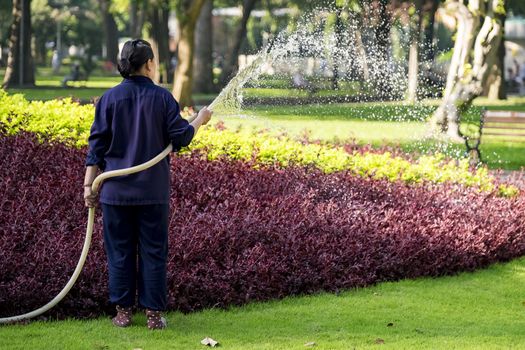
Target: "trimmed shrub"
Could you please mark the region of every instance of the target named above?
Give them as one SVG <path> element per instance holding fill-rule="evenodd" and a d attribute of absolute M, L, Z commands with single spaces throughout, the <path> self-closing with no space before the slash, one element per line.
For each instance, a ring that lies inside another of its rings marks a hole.
<path fill-rule="evenodd" d="M 9 95 L 4 91 L 0 89 L 0 124 L 9 134 L 13 135 L 21 131 L 27 131 L 40 135 L 42 140 L 59 141 L 74 146 L 81 147 L 86 145 L 90 129 L 94 116 L 94 105 L 80 105 L 69 98 L 58 100 L 57 99 L 46 101 L 27 101 L 22 94 Z"/>
<path fill-rule="evenodd" d="M 168 276 L 170 309 L 187 312 L 207 307 L 219 307 L 324 290 L 331 291 L 420 276 L 438 276 L 476 269 L 497 261 L 505 261 L 525 253 L 525 196 L 508 199 L 456 185 L 433 185 L 409 186 L 404 183 L 358 177 L 349 172 L 326 174 L 317 169 L 264 167 L 255 169 L 246 163 L 226 160 L 208 161 L 194 155 L 173 158 Z M 28 311 L 42 305 L 56 295 L 69 278 L 80 254 L 87 216 L 82 199 L 83 164 L 84 150 L 70 149 L 61 144 L 52 145 L 40 144 L 32 135 L 20 134 L 12 137 L 0 136 L 0 257 L 0 315 L 5 316 Z M 98 216 L 92 248 L 85 267 L 78 282 L 63 302 L 48 314 L 52 316 L 94 316 L 109 310 L 107 303 L 106 265 Z"/>
<path fill-rule="evenodd" d="M 496 187 L 494 178 L 489 175 L 486 167 L 470 171 L 467 158 L 457 162 L 439 154 L 432 156 L 422 156 L 413 162 L 390 153 L 364 152 L 354 151 L 348 154 L 343 147 L 317 144 L 305 144 L 286 136 L 277 137 L 265 132 L 250 133 L 230 131 L 220 126 L 216 128 L 210 127 L 201 129 L 196 139 L 192 144 L 191 149 L 202 153 L 207 160 L 222 159 L 248 161 L 257 166 L 271 166 L 283 168 L 290 166 L 304 166 L 317 168 L 326 173 L 341 171 L 348 171 L 360 176 L 393 181 L 401 180 L 407 183 L 433 182 L 438 183 L 452 182 L 474 187 L 491 193 Z M 86 145 L 90 127 L 94 116 L 94 107 L 90 105 L 82 106 L 68 99 L 43 102 L 25 100 L 22 95 L 9 95 L 0 89 L 0 125 L 4 126 L 9 134 L 13 135 L 21 131 L 28 131 L 38 134 L 42 140 L 57 141 L 73 146 L 81 147 Z M 499 193 L 505 196 L 517 195 L 518 189 L 512 186 L 501 185 Z M 185 154 L 191 153 L 186 149 Z"/>

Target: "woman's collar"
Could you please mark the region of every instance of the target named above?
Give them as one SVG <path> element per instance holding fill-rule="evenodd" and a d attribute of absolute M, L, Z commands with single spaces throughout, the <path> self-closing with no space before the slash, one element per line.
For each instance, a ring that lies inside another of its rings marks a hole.
<path fill-rule="evenodd" d="M 141 75 L 131 75 L 127 78 L 125 78 L 126 81 L 142 83 L 149 83 L 153 84 L 153 82 L 149 77 Z"/>

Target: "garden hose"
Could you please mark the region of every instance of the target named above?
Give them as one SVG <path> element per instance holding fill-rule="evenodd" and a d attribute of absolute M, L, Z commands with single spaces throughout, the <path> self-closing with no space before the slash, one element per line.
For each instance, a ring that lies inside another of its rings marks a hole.
<path fill-rule="evenodd" d="M 12 317 L 0 318 L 0 324 L 5 323 L 11 323 L 28 319 L 38 316 L 49 310 L 59 303 L 68 293 L 75 283 L 83 268 L 91 243 L 94 224 L 95 212 L 95 207 L 90 207 L 88 213 L 88 218 L 85 238 L 83 247 L 80 258 L 72 275 L 68 282 L 58 295 L 45 305 L 33 311 Z M 92 184 L 92 192 L 96 194 L 103 181 L 109 178 L 120 176 L 133 174 L 147 169 L 153 166 L 169 155 L 172 150 L 172 146 L 170 143 L 162 152 L 152 159 L 144 163 L 128 168 L 105 172 L 96 177 Z"/>
<path fill-rule="evenodd" d="M 59 303 L 68 293 L 75 283 L 83 268 L 91 243 L 94 224 L 95 212 L 95 207 L 89 208 L 87 226 L 85 239 L 81 255 L 73 274 L 68 282 L 58 295 L 45 305 L 33 311 L 12 317 L 0 318 L 0 324 L 17 322 L 38 316 L 49 310 Z M 259 57 L 239 72 L 226 86 L 207 108 L 211 111 L 222 101 L 237 93 L 237 89 L 243 86 L 246 81 L 250 78 L 255 68 L 259 66 L 263 60 L 267 59 L 273 43 L 273 40 L 268 48 L 261 53 Z M 105 172 L 96 177 L 92 185 L 92 190 L 95 194 L 103 181 L 112 177 L 128 175 L 145 170 L 153 166 L 169 155 L 173 148 L 170 143 L 162 152 L 152 159 L 146 162 L 133 167 Z M 197 117 L 197 113 L 187 119 L 190 123 Z"/>

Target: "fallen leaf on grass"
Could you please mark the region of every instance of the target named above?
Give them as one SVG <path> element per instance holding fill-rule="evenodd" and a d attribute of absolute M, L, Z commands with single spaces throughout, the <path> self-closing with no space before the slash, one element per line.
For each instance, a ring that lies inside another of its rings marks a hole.
<path fill-rule="evenodd" d="M 207 337 L 202 340 L 201 339 L 201 344 L 204 345 L 214 347 L 218 345 L 219 345 L 219 343 L 213 339 L 208 337 Z"/>
<path fill-rule="evenodd" d="M 378 337 L 375 341 L 376 344 L 384 344 L 385 342 L 383 339 L 379 338 Z"/>
<path fill-rule="evenodd" d="M 318 345 L 314 342 L 308 342 L 303 345 L 307 347 L 312 347 Z"/>
<path fill-rule="evenodd" d="M 394 325 L 395 324 L 391 322 L 387 324 L 387 327 L 393 327 Z"/>

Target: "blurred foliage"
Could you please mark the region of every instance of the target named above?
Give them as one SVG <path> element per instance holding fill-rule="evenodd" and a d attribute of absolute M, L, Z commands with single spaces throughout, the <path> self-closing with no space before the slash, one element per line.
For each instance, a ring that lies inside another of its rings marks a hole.
<path fill-rule="evenodd" d="M 9 28 L 11 24 L 12 14 L 12 0 L 0 0 L 0 44 L 7 42 L 9 35 Z"/>
<path fill-rule="evenodd" d="M 45 60 L 48 50 L 46 47 L 47 42 L 56 42 L 57 38 L 57 23 L 60 22 L 62 47 L 67 47 L 71 45 L 82 46 L 88 55 L 92 55 L 96 53 L 102 45 L 102 41 L 103 35 L 101 17 L 98 13 L 99 9 L 97 0 L 77 0 L 61 1 L 33 0 L 31 5 L 33 30 L 35 41 L 35 48 Z"/>
<path fill-rule="evenodd" d="M 507 14 L 511 13 L 516 16 L 520 15 L 523 16 L 525 15 L 525 1 L 523 0 L 506 0 L 505 3 L 507 10 Z"/>

